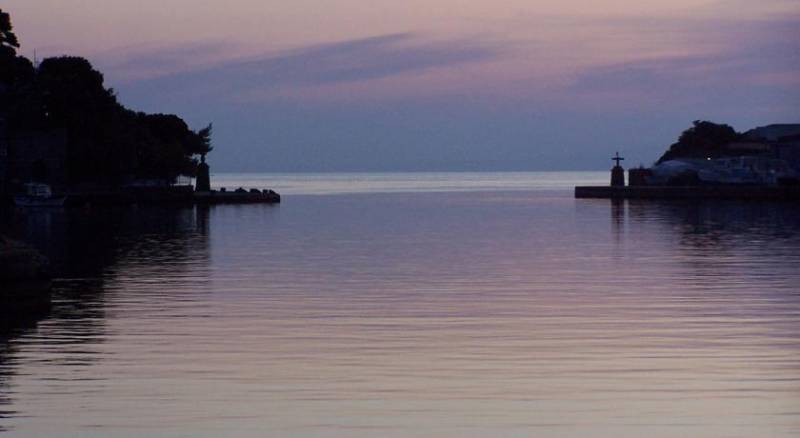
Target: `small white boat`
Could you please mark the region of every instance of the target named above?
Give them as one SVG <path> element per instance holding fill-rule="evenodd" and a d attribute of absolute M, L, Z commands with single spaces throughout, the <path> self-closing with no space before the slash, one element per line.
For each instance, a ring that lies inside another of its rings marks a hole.
<path fill-rule="evenodd" d="M 15 196 L 14 199 L 16 205 L 22 207 L 60 207 L 64 205 L 66 198 L 65 196 L 54 196 L 49 185 L 40 183 L 25 183 L 25 194 Z"/>

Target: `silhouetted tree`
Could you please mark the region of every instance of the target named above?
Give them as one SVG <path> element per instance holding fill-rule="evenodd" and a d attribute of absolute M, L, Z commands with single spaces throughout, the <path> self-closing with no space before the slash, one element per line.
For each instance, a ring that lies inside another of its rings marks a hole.
<path fill-rule="evenodd" d="M 197 133 L 193 132 L 182 119 L 174 115 L 138 113 L 139 124 L 146 130 L 147 139 L 139 143 L 137 157 L 141 175 L 151 178 L 173 179 L 178 175 L 195 175 L 197 161 L 192 157 L 197 154 L 201 154 L 210 149 L 210 130 L 202 130 Z"/>
<path fill-rule="evenodd" d="M 16 56 L 16 49 L 20 47 L 17 37 L 14 33 L 9 14 L 0 9 L 0 55 L 5 55 Z"/>
<path fill-rule="evenodd" d="M 44 99 L 45 110 L 47 118 L 54 124 L 60 124 L 81 121 L 91 117 L 100 115 L 99 113 L 117 110 L 121 109 L 112 91 L 105 88 L 103 83 L 104 79 L 102 74 L 93 68 L 87 60 L 79 57 L 68 57 L 48 58 L 42 61 L 38 69 L 37 81 Z"/>
<path fill-rule="evenodd" d="M 113 89 L 105 88 L 103 75 L 84 58 L 67 56 L 44 59 L 37 68 L 27 58 L 16 56 L 16 49 L 20 44 L 13 33 L 9 15 L 0 10 L 0 115 L 6 117 L 15 130 L 64 130 L 67 138 L 66 174 L 71 183 L 83 183 L 119 184 L 134 178 L 155 178 L 172 182 L 178 175 L 194 175 L 197 167 L 196 155 L 203 155 L 211 150 L 211 124 L 195 133 L 180 117 L 174 115 L 138 113 L 127 109 L 119 103 Z"/>
<path fill-rule="evenodd" d="M 87 60 L 77 57 L 59 57 L 44 59 L 37 70 L 37 88 L 40 98 L 40 116 L 44 128 L 58 128 L 66 130 L 68 143 L 67 174 L 72 182 L 101 182 L 108 183 L 119 182 L 132 173 L 135 163 L 127 144 L 127 140 L 121 137 L 125 120 L 124 108 L 118 104 L 112 91 L 104 87 L 102 74 L 93 68 Z"/>
<path fill-rule="evenodd" d="M 12 86 L 18 76 L 24 76 L 32 74 L 32 64 L 29 69 L 25 58 L 16 57 L 16 49 L 19 48 L 19 41 L 14 33 L 9 14 L 0 9 L 0 88 L 6 89 Z M 9 104 L 7 95 L 6 102 L 0 102 L 0 106 Z"/>
<path fill-rule="evenodd" d="M 668 151 L 663 154 L 656 163 L 679 158 L 698 158 L 717 157 L 725 155 L 724 147 L 728 144 L 741 139 L 742 135 L 734 130 L 731 126 L 724 124 L 718 124 L 707 121 L 694 121 L 692 127 L 684 131 L 680 136 L 677 142 L 671 145 Z"/>
<path fill-rule="evenodd" d="M 24 102 L 33 97 L 31 93 L 33 80 L 35 74 L 33 66 L 27 58 L 16 56 L 16 50 L 19 46 L 19 41 L 14 33 L 9 14 L 0 9 L 0 117 L 7 120 L 6 126 L 22 126 L 17 115 L 23 114 Z"/>
<path fill-rule="evenodd" d="M 196 135 L 196 142 L 192 146 L 191 153 L 196 154 L 203 156 L 210 152 L 213 148 L 211 145 L 211 137 L 213 129 L 211 123 L 205 127 L 199 130 Z"/>

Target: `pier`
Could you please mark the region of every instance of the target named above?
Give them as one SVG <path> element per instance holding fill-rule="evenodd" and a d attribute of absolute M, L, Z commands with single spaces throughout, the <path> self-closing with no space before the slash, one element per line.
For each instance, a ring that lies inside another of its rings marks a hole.
<path fill-rule="evenodd" d="M 109 206 L 115 205 L 152 204 L 182 204 L 189 205 L 198 204 L 205 205 L 228 204 L 276 204 L 281 202 L 281 196 L 273 190 L 246 189 L 241 188 L 231 191 L 221 190 L 195 191 L 190 185 L 165 188 L 142 188 L 118 190 L 71 192 L 66 195 L 65 206 L 72 207 L 91 205 Z"/>
<path fill-rule="evenodd" d="M 652 170 L 643 168 L 633 168 L 628 170 L 628 182 L 626 186 L 624 171 L 619 162 L 625 159 L 617 154 L 611 159 L 616 163 L 611 170 L 611 180 L 609 186 L 576 186 L 574 192 L 575 198 L 602 199 L 711 199 L 796 201 L 800 199 L 800 184 L 726 184 L 704 183 L 696 177 L 683 178 L 680 183 L 672 185 L 654 184 L 648 184 L 648 177 L 652 175 Z"/>
<path fill-rule="evenodd" d="M 265 203 L 267 204 L 280 203 L 281 199 L 279 194 L 271 190 L 265 190 L 261 191 L 256 189 L 252 189 L 249 191 L 235 191 L 231 192 L 223 191 L 193 192 L 193 202 L 197 204 L 211 205 L 214 204 L 244 204 Z"/>
<path fill-rule="evenodd" d="M 741 186 L 709 185 L 707 186 L 581 186 L 575 187 L 575 198 L 628 199 L 722 199 L 747 200 L 765 200 L 796 201 L 800 200 L 800 186 Z"/>

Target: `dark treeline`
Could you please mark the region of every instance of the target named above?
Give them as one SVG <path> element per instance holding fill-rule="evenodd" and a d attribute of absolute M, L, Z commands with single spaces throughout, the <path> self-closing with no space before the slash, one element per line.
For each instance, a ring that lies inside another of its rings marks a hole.
<path fill-rule="evenodd" d="M 692 127 L 684 131 L 680 136 L 677 142 L 672 144 L 666 152 L 659 158 L 658 163 L 678 158 L 697 158 L 720 157 L 732 154 L 724 148 L 729 144 L 744 139 L 744 134 L 738 132 L 732 127 L 726 124 L 718 124 L 707 121 L 694 121 Z"/>
<path fill-rule="evenodd" d="M 113 89 L 105 88 L 103 75 L 84 58 L 66 56 L 44 59 L 37 67 L 26 57 L 16 55 L 20 44 L 13 31 L 9 15 L 0 9 L 0 117 L 5 119 L 10 135 L 28 132 L 43 132 L 62 131 L 66 137 L 65 173 L 70 184 L 87 183 L 118 184 L 135 179 L 156 179 L 172 182 L 179 175 L 194 176 L 198 162 L 195 156 L 207 154 L 211 149 L 210 141 L 211 125 L 195 132 L 178 116 L 162 114 L 147 114 L 130 110 L 119 103 Z"/>

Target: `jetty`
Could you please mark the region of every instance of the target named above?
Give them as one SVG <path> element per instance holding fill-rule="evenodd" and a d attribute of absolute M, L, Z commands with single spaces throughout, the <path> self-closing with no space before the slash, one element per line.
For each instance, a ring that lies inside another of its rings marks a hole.
<path fill-rule="evenodd" d="M 675 200 L 684 199 L 714 199 L 749 200 L 800 201 L 800 186 L 749 186 L 745 185 L 739 186 L 724 186 L 704 185 L 701 186 L 575 186 L 575 197 L 587 199 L 671 199 Z"/>
<path fill-rule="evenodd" d="M 99 184 L 67 186 L 60 191 L 53 192 L 48 185 L 40 183 L 26 185 L 47 188 L 38 193 L 15 196 L 0 197 L 5 201 L 26 207 L 64 207 L 111 206 L 162 204 L 187 205 L 248 204 L 277 204 L 281 202 L 281 196 L 273 190 L 267 189 L 262 190 L 254 188 L 247 189 L 240 187 L 230 191 L 223 187 L 215 190 L 211 188 L 208 164 L 203 157 L 197 170 L 195 187 L 189 184 L 175 185 L 162 182 L 155 184 L 112 186 Z M 24 199 L 25 203 L 20 203 L 20 198 Z"/>
<path fill-rule="evenodd" d="M 696 159 L 688 158 L 668 160 L 651 168 L 642 167 L 629 169 L 626 186 L 625 171 L 621 165 L 623 158 L 617 153 L 612 159 L 615 163 L 611 170 L 610 186 L 577 186 L 574 190 L 575 198 L 602 199 L 661 199 L 665 200 L 696 199 L 758 200 L 777 201 L 800 201 L 800 184 L 795 167 L 791 161 L 766 154 L 756 155 L 726 156 L 715 158 Z"/>
<path fill-rule="evenodd" d="M 197 191 L 191 186 L 174 186 L 161 188 L 126 188 L 117 190 L 79 191 L 68 192 L 65 196 L 64 207 L 101 206 L 137 205 L 158 204 L 189 205 L 247 204 L 277 204 L 281 202 L 281 196 L 273 190 L 246 189 L 240 188 L 230 191 L 225 189 Z"/>
<path fill-rule="evenodd" d="M 217 204 L 253 204 L 257 203 L 268 204 L 280 203 L 281 199 L 280 195 L 272 190 L 259 190 L 257 189 L 243 190 L 237 190 L 232 192 L 220 191 L 194 192 L 193 197 L 193 203 L 198 204 L 210 205 Z"/>

